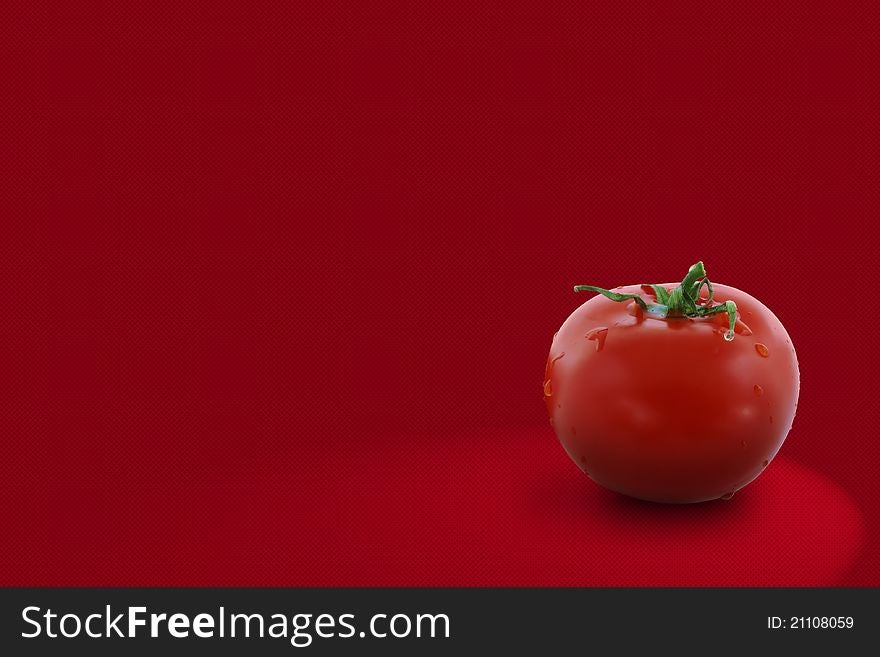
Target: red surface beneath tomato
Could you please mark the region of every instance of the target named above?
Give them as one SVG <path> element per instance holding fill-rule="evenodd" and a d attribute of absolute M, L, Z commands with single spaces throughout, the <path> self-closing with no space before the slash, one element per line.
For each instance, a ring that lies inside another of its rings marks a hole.
<path fill-rule="evenodd" d="M 229 477 L 206 477 L 165 464 L 165 478 L 190 477 L 191 505 L 181 506 L 179 489 L 155 479 L 148 489 L 149 467 L 133 473 L 116 472 L 104 485 L 117 492 L 100 513 L 70 515 L 52 494 L 54 482 L 47 482 L 29 512 L 40 513 L 44 532 L 18 544 L 15 569 L 4 569 L 2 584 L 227 585 L 464 585 L 729 585 L 733 586 L 832 585 L 846 577 L 863 541 L 862 517 L 851 499 L 832 481 L 783 457 L 775 459 L 761 477 L 730 500 L 690 505 L 665 505 L 639 501 L 607 491 L 588 479 L 570 462 L 549 427 L 530 430 L 484 432 L 451 436 L 398 436 L 369 448 L 335 445 L 305 453 L 294 445 L 288 454 L 260 457 L 228 467 Z M 0 517 L 5 527 L 39 524 L 16 517 L 17 509 L 4 504 Z"/>

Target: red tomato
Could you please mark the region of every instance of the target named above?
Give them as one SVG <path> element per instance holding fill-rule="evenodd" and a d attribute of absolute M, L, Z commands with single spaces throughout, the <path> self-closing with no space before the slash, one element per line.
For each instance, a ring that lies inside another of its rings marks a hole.
<path fill-rule="evenodd" d="M 660 298 L 646 286 L 632 285 L 614 289 L 614 293 L 642 297 L 618 302 L 597 294 L 572 313 L 554 337 L 545 372 L 544 397 L 555 432 L 571 459 L 596 482 L 609 489 L 641 499 L 672 503 L 688 503 L 728 497 L 755 479 L 776 455 L 791 427 L 798 401 L 799 373 L 794 347 L 783 325 L 767 307 L 747 293 L 725 285 L 714 285 L 714 302 L 699 275 L 681 283 L 692 294 L 690 310 L 663 314 L 667 294 L 676 284 L 664 285 Z M 731 320 L 720 305 L 730 300 L 736 303 L 736 325 L 732 335 L 728 330 Z"/>

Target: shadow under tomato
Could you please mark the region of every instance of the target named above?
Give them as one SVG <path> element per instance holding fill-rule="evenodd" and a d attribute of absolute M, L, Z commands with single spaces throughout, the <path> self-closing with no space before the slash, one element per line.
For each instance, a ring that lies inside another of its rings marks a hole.
<path fill-rule="evenodd" d="M 621 522 L 628 521 L 640 522 L 647 514 L 665 518 L 669 521 L 688 527 L 698 528 L 704 525 L 714 526 L 722 516 L 727 521 L 747 513 L 753 505 L 754 498 L 753 491 L 744 490 L 738 494 L 736 500 L 731 499 L 725 500 L 719 499 L 691 504 L 668 504 L 643 500 L 616 493 L 603 488 L 597 500 L 597 509 L 607 517 Z"/>
<path fill-rule="evenodd" d="M 556 541 L 586 548 L 593 557 L 591 572 L 597 584 L 637 585 L 800 586 L 836 584 L 851 566 L 863 542 L 863 522 L 855 504 L 840 487 L 817 473 L 780 457 L 758 479 L 728 500 L 715 500 L 696 504 L 670 505 L 639 500 L 611 492 L 576 472 L 556 471 L 536 480 L 533 495 L 534 512 L 546 513 Z"/>

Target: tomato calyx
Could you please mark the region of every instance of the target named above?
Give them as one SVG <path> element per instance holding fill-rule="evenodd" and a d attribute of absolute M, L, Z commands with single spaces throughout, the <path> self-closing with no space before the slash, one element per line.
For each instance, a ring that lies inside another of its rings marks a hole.
<path fill-rule="evenodd" d="M 574 291 L 595 291 L 616 302 L 633 300 L 647 313 L 659 318 L 687 317 L 692 318 L 703 317 L 727 312 L 729 320 L 729 329 L 724 336 L 725 340 L 732 341 L 735 335 L 734 331 L 737 309 L 735 302 L 730 300 L 718 305 L 711 305 L 714 295 L 712 284 L 707 276 L 703 262 L 699 261 L 690 267 L 681 284 L 670 291 L 660 285 L 652 284 L 644 284 L 640 287 L 649 289 L 654 293 L 657 303 L 650 303 L 637 294 L 623 294 L 599 287 L 587 285 L 574 285 Z M 700 292 L 705 285 L 709 294 L 704 302 L 700 298 Z"/>

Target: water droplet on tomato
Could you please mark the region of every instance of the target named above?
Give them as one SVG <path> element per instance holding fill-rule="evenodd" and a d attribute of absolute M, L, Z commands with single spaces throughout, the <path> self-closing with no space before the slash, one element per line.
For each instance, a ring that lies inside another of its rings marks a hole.
<path fill-rule="evenodd" d="M 562 405 L 561 407 L 561 403 L 559 404 L 557 404 L 557 408 L 560 408 L 561 410 Z"/>
<path fill-rule="evenodd" d="M 552 386 L 551 379 L 547 379 L 543 384 L 543 388 L 544 396 L 548 398 L 552 396 Z"/>
<path fill-rule="evenodd" d="M 606 327 L 598 327 L 587 332 L 586 339 L 596 341 L 596 350 L 601 351 L 604 347 L 607 338 L 608 328 Z"/>
<path fill-rule="evenodd" d="M 727 493 L 723 495 L 722 495 L 720 499 L 725 500 L 729 500 L 734 496 L 735 492 L 736 491 L 731 491 Z"/>
<path fill-rule="evenodd" d="M 555 427 L 555 422 L 553 417 L 552 416 L 549 418 L 549 422 L 551 426 L 551 427 Z"/>
<path fill-rule="evenodd" d="M 755 384 L 753 388 L 754 390 L 754 394 L 757 396 L 761 396 L 763 393 L 763 388 L 759 385 Z"/>
<path fill-rule="evenodd" d="M 767 358 L 769 355 L 769 350 L 766 345 L 760 343 L 756 343 L 755 346 L 756 352 L 762 357 Z"/>
<path fill-rule="evenodd" d="M 735 336 L 733 331 L 727 330 L 724 334 L 724 340 L 729 342 L 733 341 Z"/>
<path fill-rule="evenodd" d="M 746 440 L 742 440 L 741 443 L 742 448 L 747 448 L 748 444 Z"/>
<path fill-rule="evenodd" d="M 766 468 L 769 464 L 769 460 L 766 460 L 762 461 L 762 468 Z"/>
<path fill-rule="evenodd" d="M 773 415 L 769 416 L 769 423 L 772 424 L 773 422 L 773 416 L 771 416 Z"/>
<path fill-rule="evenodd" d="M 565 353 L 564 351 L 557 356 L 552 358 L 549 356 L 546 364 L 545 371 L 545 379 L 549 379 L 551 375 L 553 367 L 556 361 L 564 357 Z"/>

